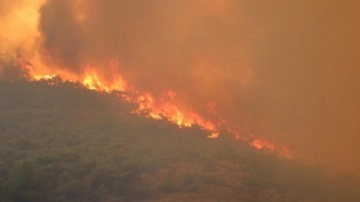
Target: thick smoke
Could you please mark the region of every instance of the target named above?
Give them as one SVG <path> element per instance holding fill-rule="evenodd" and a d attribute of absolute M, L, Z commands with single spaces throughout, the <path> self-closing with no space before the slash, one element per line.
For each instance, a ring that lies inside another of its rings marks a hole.
<path fill-rule="evenodd" d="M 53 0 L 48 2 L 40 9 L 41 15 L 39 29 L 43 33 L 42 48 L 44 59 L 50 65 L 56 64 L 61 67 L 76 72 L 81 72 L 85 65 L 89 64 L 101 71 L 111 79 L 111 72 L 108 67 L 109 61 L 114 58 L 119 61 L 120 70 L 129 83 L 144 91 L 148 91 L 160 95 L 169 90 L 176 92 L 179 103 L 199 112 L 207 112 L 208 103 L 215 101 L 220 106 L 232 113 L 228 115 L 241 124 L 250 118 L 242 119 L 247 112 L 242 105 L 234 114 L 230 108 L 239 104 L 233 97 L 242 97 L 256 82 L 255 74 L 249 65 L 244 40 L 247 33 L 244 29 L 244 16 L 237 10 L 241 5 L 232 8 L 233 4 L 229 1 L 209 1 L 205 0 L 191 1 L 164 0 L 150 1 L 145 0 L 129 1 L 114 1 L 110 0 L 100 1 L 59 1 Z"/>
<path fill-rule="evenodd" d="M 76 73 L 82 71 L 85 65 L 90 65 L 109 77 L 113 71 L 108 68 L 109 61 L 116 59 L 120 65 L 119 70 L 130 83 L 139 89 L 160 95 L 170 89 L 176 92 L 179 102 L 196 111 L 206 114 L 209 103 L 216 103 L 216 109 L 228 120 L 242 128 L 244 132 L 248 131 L 282 144 L 287 144 L 295 153 L 306 161 L 323 163 L 344 170 L 358 173 L 360 169 L 360 150 L 357 144 L 360 140 L 360 97 L 358 90 L 360 83 L 360 62 L 358 57 L 360 46 L 359 4 L 355 1 L 268 1 L 206 0 L 76 0 L 47 0 L 39 11 L 41 16 L 38 27 L 41 34 L 38 50 L 42 60 L 49 66 L 57 66 Z"/>
<path fill-rule="evenodd" d="M 43 4 L 44 0 L 34 0 L 30 1 L 26 0 L 16 0 L 10 1 L 4 0 L 0 0 L 0 72 L 0 79 L 10 79 L 24 75 L 24 73 L 17 64 L 19 58 L 28 58 L 35 61 L 37 57 L 37 38 L 39 35 L 37 28 L 39 15 L 38 11 L 40 6 Z"/>

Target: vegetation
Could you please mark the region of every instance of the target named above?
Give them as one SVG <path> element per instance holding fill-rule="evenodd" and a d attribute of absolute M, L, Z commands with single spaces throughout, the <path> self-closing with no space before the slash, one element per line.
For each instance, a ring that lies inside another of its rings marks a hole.
<path fill-rule="evenodd" d="M 118 93 L 102 94 L 87 90 L 77 85 L 55 81 L 50 85 L 45 82 L 30 83 L 25 81 L 17 81 L 12 83 L 0 82 L 0 201 L 12 202 L 23 201 L 149 201 L 360 201 L 360 180 L 356 177 L 332 173 L 323 168 L 306 166 L 290 160 L 281 159 L 253 149 L 244 143 L 235 141 L 227 134 L 215 140 L 206 138 L 206 134 L 196 127 L 180 129 L 166 122 L 152 120 L 130 114 L 134 106 L 120 101 Z"/>

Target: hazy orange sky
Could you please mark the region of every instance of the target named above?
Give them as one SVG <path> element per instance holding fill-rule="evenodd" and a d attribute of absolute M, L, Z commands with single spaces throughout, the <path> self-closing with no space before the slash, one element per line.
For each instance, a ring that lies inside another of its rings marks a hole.
<path fill-rule="evenodd" d="M 210 117 L 206 109 L 209 102 L 217 102 L 216 108 L 225 118 L 245 131 L 250 131 L 280 144 L 285 144 L 300 158 L 308 162 L 323 163 L 332 167 L 360 174 L 360 123 L 360 96 L 358 92 L 360 85 L 360 24 L 359 1 L 331 1 L 325 0 L 309 1 L 287 1 L 283 0 L 263 1 L 228 0 L 71 0 L 38 0 L 34 1 L 18 0 L 14 1 L 0 0 L 0 76 L 4 76 L 13 59 L 20 55 L 24 57 L 37 68 L 61 68 L 75 73 L 81 72 L 85 63 L 95 67 L 106 76 L 111 77 L 107 65 L 113 58 L 119 62 L 121 72 L 128 81 L 139 89 L 159 95 L 170 88 L 176 92 L 180 103 Z"/>

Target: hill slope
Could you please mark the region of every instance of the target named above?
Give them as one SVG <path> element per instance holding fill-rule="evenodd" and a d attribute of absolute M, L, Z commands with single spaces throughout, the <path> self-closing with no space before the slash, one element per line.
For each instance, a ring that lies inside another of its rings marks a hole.
<path fill-rule="evenodd" d="M 207 134 L 195 127 L 182 129 L 163 121 L 155 121 L 131 114 L 132 106 L 121 101 L 116 93 L 110 94 L 97 93 L 69 83 L 60 83 L 55 86 L 49 85 L 45 82 L 31 83 L 24 81 L 19 81 L 11 83 L 0 82 L 0 201 L 358 201 L 360 197 L 360 180 L 352 176 L 336 174 L 319 167 L 309 167 L 290 160 L 280 159 L 256 150 L 241 142 L 236 142 L 229 136 L 223 135 L 218 139 L 213 140 L 206 138 Z"/>

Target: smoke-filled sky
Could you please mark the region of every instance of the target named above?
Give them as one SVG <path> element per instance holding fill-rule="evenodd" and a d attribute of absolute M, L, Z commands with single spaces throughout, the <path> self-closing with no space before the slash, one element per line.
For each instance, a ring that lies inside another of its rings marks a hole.
<path fill-rule="evenodd" d="M 358 92 L 360 87 L 360 24 L 359 1 L 329 1 L 325 0 L 309 1 L 287 1 L 283 0 L 263 1 L 225 0 L 40 0 L 33 1 L 21 0 L 12 1 L 0 0 L 0 78 L 5 76 L 12 59 L 20 55 L 26 58 L 36 68 L 59 68 L 75 73 L 81 72 L 86 64 L 96 68 L 106 77 L 110 77 L 114 70 L 108 67 L 109 61 L 116 60 L 119 64 L 119 70 L 127 81 L 138 89 L 160 95 L 170 89 L 177 93 L 178 102 L 187 107 L 205 115 L 209 103 L 216 103 L 216 109 L 225 118 L 245 131 L 250 131 L 280 144 L 285 144 L 299 157 L 308 162 L 323 163 L 332 167 L 359 174 L 360 168 L 360 96 Z"/>

